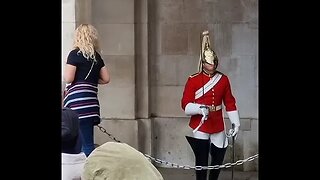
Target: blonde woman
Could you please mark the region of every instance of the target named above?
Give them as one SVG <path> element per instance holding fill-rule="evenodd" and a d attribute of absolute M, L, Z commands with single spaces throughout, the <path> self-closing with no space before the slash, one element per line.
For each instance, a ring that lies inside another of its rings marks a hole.
<path fill-rule="evenodd" d="M 87 24 L 82 24 L 75 30 L 74 37 L 73 49 L 69 52 L 65 66 L 64 79 L 67 84 L 70 83 L 67 87 L 67 92 L 64 99 L 64 107 L 68 107 L 77 112 L 79 116 L 79 121 L 82 144 L 82 150 L 88 157 L 94 148 L 94 141 L 93 132 L 94 126 L 100 123 L 100 110 L 99 101 L 97 96 L 98 90 L 98 84 L 106 84 L 110 82 L 110 78 L 108 70 L 100 54 L 100 51 L 98 39 L 98 33 L 94 26 Z"/>

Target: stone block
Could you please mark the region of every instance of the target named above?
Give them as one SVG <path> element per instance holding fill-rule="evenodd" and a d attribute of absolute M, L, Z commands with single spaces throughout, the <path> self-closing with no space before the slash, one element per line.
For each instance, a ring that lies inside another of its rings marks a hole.
<path fill-rule="evenodd" d="M 137 149 L 139 149 L 138 132 L 138 123 L 136 120 L 118 119 L 103 119 L 99 125 L 105 129 L 107 133 L 102 132 L 99 127 L 95 126 L 94 129 L 94 138 L 95 144 L 100 145 L 104 144 L 105 142 L 114 141 L 113 137 L 114 138 L 119 141 L 127 144 Z M 111 136 L 107 135 L 110 134 Z M 127 133 L 122 133 L 125 132 Z"/>
<path fill-rule="evenodd" d="M 134 47 L 134 24 L 96 24 L 97 28 L 99 32 L 100 36 L 101 49 L 102 49 L 104 55 L 134 55 L 135 48 Z"/>
<path fill-rule="evenodd" d="M 93 22 L 99 24 L 133 24 L 134 22 L 134 5 L 135 1 L 129 0 L 93 0 L 92 2 L 92 6 Z"/>

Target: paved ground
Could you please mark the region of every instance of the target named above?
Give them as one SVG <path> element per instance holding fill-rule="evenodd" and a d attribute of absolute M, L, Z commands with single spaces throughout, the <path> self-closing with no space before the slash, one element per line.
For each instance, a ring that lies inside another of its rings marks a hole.
<path fill-rule="evenodd" d="M 193 169 L 191 170 L 180 169 L 174 168 L 158 168 L 159 171 L 162 175 L 164 179 L 165 180 L 196 180 L 195 173 Z M 234 171 L 234 180 L 258 180 L 258 172 L 254 171 L 255 172 L 252 172 Z M 231 170 L 222 170 L 219 177 L 219 180 L 232 180 L 231 175 Z"/>

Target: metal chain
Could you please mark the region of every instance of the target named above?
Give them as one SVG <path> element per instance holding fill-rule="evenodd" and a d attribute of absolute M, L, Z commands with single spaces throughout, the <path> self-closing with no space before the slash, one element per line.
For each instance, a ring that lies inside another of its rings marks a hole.
<path fill-rule="evenodd" d="M 118 140 L 113 136 L 109 133 L 107 132 L 105 128 L 99 125 L 96 126 L 101 130 L 101 131 L 109 136 L 109 138 L 110 138 L 117 142 L 121 143 L 122 142 Z"/>
<path fill-rule="evenodd" d="M 157 163 L 162 164 L 173 167 L 174 168 L 190 169 L 201 170 L 209 170 L 213 169 L 228 168 L 236 165 L 240 165 L 244 163 L 244 162 L 251 161 L 258 157 L 259 154 L 258 154 L 251 156 L 250 157 L 243 160 L 239 160 L 233 163 L 227 163 L 223 165 L 205 166 L 196 166 L 182 165 L 178 165 L 178 164 L 165 161 L 152 157 L 149 155 L 145 154 L 146 157 L 156 162 Z"/>
<path fill-rule="evenodd" d="M 153 157 L 147 154 L 144 154 L 146 157 L 153 161 L 157 163 L 167 165 L 165 166 L 170 166 L 174 168 L 188 169 L 203 170 L 210 170 L 214 169 L 227 168 L 237 165 L 241 165 L 246 162 L 251 161 L 257 158 L 259 154 L 256 154 L 247 158 L 243 160 L 239 160 L 233 163 L 226 163 L 223 165 L 205 166 L 195 166 L 183 165 L 179 165 L 175 163 L 173 163 L 156 158 Z M 109 136 L 109 138 L 110 138 L 117 142 L 121 143 L 122 142 L 116 139 L 116 138 L 106 131 L 106 129 L 99 125 L 96 126 L 101 130 L 101 131 Z"/>

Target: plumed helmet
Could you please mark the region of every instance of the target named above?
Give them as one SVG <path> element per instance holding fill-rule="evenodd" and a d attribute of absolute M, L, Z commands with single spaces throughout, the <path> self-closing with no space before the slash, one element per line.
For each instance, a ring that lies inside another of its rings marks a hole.
<path fill-rule="evenodd" d="M 218 62 L 218 58 L 216 54 L 212 48 L 211 48 L 209 35 L 209 31 L 203 31 L 200 36 L 200 43 L 201 41 L 200 50 L 199 67 L 199 71 L 202 71 L 202 65 L 203 63 L 207 63 L 210 64 L 215 65 L 215 68 L 217 68 Z"/>

